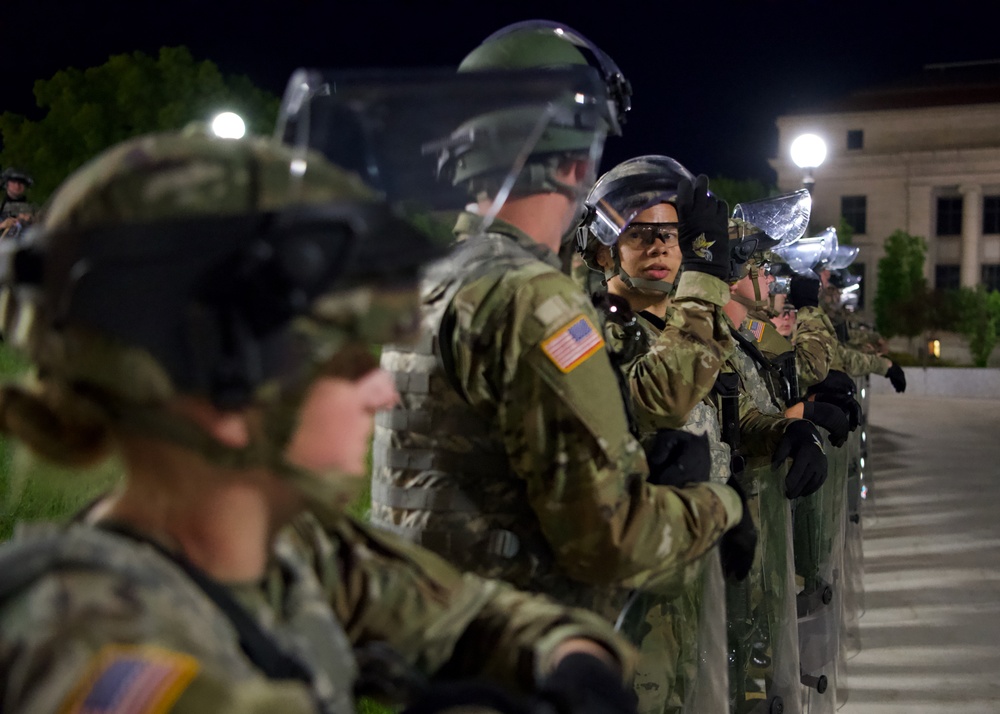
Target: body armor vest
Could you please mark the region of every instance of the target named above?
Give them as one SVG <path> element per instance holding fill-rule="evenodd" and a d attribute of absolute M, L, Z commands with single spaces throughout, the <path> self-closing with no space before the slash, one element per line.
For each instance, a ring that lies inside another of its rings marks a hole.
<path fill-rule="evenodd" d="M 450 349 L 440 347 L 449 342 L 454 326 L 447 309 L 461 288 L 487 276 L 495 276 L 497 291 L 509 290 L 511 300 L 520 281 L 501 282 L 514 271 L 526 279 L 555 269 L 505 235 L 492 233 L 464 239 L 450 257 L 430 268 L 422 288 L 422 342 L 410 348 L 388 347 L 382 351 L 381 366 L 393 374 L 401 399 L 395 409 L 377 414 L 373 449 L 371 522 L 439 554 L 461 569 L 510 582 L 522 589 L 551 593 L 567 604 L 593 605 L 593 596 L 585 585 L 568 579 L 555 568 L 553 554 L 531 509 L 525 482 L 511 470 L 494 414 L 474 409 L 465 399 L 453 376 Z M 498 345 L 470 345 L 472 350 L 494 350 Z M 498 297 L 498 304 L 509 304 L 506 294 Z"/>
<path fill-rule="evenodd" d="M 124 578 L 143 587 L 171 593 L 171 605 L 190 613 L 191 641 L 201 645 L 204 651 L 191 653 L 198 657 L 208 658 L 235 680 L 260 676 L 250 669 L 250 662 L 272 679 L 299 679 L 310 689 L 318 711 L 327 714 L 354 712 L 353 686 L 359 672 L 347 634 L 327 606 L 328 599 L 313 571 L 278 540 L 273 556 L 285 579 L 285 596 L 280 606 L 281 622 L 264 625 L 262 619 L 233 597 L 229 607 L 189 574 L 180 563 L 147 542 L 96 527 L 77 525 L 34 524 L 18 533 L 0 557 L 0 571 L 5 574 L 0 586 L 0 605 L 47 574 L 64 570 L 103 573 Z M 301 671 L 267 672 L 274 669 L 274 652 L 293 657 Z M 225 591 L 224 586 L 209 580 L 209 587 Z M 275 619 L 273 610 L 266 619 Z"/>

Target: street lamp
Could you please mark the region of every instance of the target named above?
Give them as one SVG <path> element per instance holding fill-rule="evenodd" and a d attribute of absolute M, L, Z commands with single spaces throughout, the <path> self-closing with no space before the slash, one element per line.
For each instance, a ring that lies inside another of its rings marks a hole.
<path fill-rule="evenodd" d="M 229 111 L 217 114 L 213 119 L 211 123 L 211 127 L 212 131 L 217 137 L 231 139 L 241 139 L 245 134 L 246 129 L 244 120 L 237 114 Z"/>
<path fill-rule="evenodd" d="M 826 157 L 827 149 L 826 144 L 823 139 L 814 134 L 807 133 L 799 136 L 792 142 L 790 149 L 791 157 L 794 163 L 804 171 L 803 182 L 803 187 L 811 192 L 815 182 L 813 170 L 822 164 Z"/>

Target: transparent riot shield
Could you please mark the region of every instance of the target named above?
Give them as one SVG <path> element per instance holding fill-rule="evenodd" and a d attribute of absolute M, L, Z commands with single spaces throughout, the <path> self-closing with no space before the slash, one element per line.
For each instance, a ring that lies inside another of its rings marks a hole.
<path fill-rule="evenodd" d="M 863 581 L 864 572 L 863 553 L 863 526 L 861 514 L 863 485 L 861 467 L 861 427 L 850 433 L 845 448 L 847 452 L 847 507 L 845 529 L 842 645 L 846 650 L 847 657 L 855 654 L 861 650 L 859 619 L 863 613 L 864 588 Z"/>
<path fill-rule="evenodd" d="M 810 714 L 831 713 L 836 709 L 842 604 L 845 508 L 847 469 L 847 447 L 833 447 L 825 437 L 824 446 L 828 460 L 827 482 L 815 493 L 797 500 L 794 510 L 795 573 L 802 579 L 803 587 L 797 598 L 798 626 L 802 681 L 805 686 L 803 709 Z"/>
<path fill-rule="evenodd" d="M 748 504 L 759 534 L 758 549 L 749 577 L 741 583 L 727 582 L 727 618 L 729 657 L 730 710 L 735 713 L 774 713 L 797 714 L 800 710 L 801 693 L 792 549 L 791 516 L 789 503 L 784 494 L 784 467 L 776 472 L 767 464 L 752 461 L 740 480 L 748 497 Z"/>
<path fill-rule="evenodd" d="M 686 567 L 680 592 L 675 597 L 648 591 L 636 591 L 623 609 L 615 627 L 639 649 L 640 657 L 635 682 L 640 714 L 723 711 L 726 704 L 725 594 L 717 549 L 713 549 L 696 562 Z"/>

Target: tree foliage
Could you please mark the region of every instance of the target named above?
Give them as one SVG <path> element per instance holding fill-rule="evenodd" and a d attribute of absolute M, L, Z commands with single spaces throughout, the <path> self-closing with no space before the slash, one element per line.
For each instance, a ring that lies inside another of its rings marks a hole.
<path fill-rule="evenodd" d="M 957 330 L 967 338 L 974 366 L 986 368 L 990 356 L 997 342 L 1000 325 L 1000 291 L 987 291 L 984 286 L 980 285 L 974 289 L 965 287 L 957 290 L 958 316 L 956 323 Z"/>
<path fill-rule="evenodd" d="M 874 303 L 877 330 L 887 338 L 897 335 L 912 337 L 919 335 L 926 326 L 925 316 L 921 314 L 919 307 L 927 293 L 926 281 L 923 274 L 926 251 L 925 238 L 911 235 L 898 229 L 884 241 L 885 255 L 878 263 L 878 283 Z"/>
<path fill-rule="evenodd" d="M 762 181 L 755 179 L 730 179 L 722 176 L 710 179 L 709 187 L 714 194 L 726 200 L 731 210 L 738 203 L 766 198 L 777 194 L 777 188 L 766 184 Z"/>
<path fill-rule="evenodd" d="M 853 241 L 853 237 L 855 233 L 854 229 L 848 221 L 841 215 L 837 229 L 838 245 L 852 245 Z"/>
<path fill-rule="evenodd" d="M 152 131 L 179 129 L 193 121 L 207 121 L 213 113 L 224 109 L 236 112 L 244 118 L 250 133 L 271 133 L 280 101 L 272 93 L 256 88 L 246 76 L 224 76 L 212 61 L 196 61 L 186 47 L 163 47 L 155 58 L 139 52 L 111 56 L 105 64 L 83 70 L 71 68 L 57 72 L 51 79 L 35 81 L 34 92 L 37 105 L 46 112 L 42 119 L 34 122 L 11 112 L 0 113 L 0 132 L 3 142 L 0 165 L 20 167 L 32 173 L 36 182 L 30 193 L 31 200 L 40 203 L 74 170 L 102 150 L 128 138 Z"/>

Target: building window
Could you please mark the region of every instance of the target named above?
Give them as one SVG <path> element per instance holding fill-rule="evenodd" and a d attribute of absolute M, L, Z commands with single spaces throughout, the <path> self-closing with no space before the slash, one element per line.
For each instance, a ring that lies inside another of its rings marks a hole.
<path fill-rule="evenodd" d="M 963 201 L 962 197 L 939 197 L 937 200 L 937 229 L 936 234 L 940 236 L 962 235 L 962 211 Z"/>
<path fill-rule="evenodd" d="M 983 201 L 983 234 L 1000 234 L 1000 196 L 984 196 Z"/>
<path fill-rule="evenodd" d="M 944 290 L 957 289 L 960 285 L 960 266 L 956 264 L 939 264 L 935 266 L 935 287 L 940 290 Z"/>
<path fill-rule="evenodd" d="M 1000 264 L 982 264 L 982 282 L 987 290 L 1000 290 Z"/>
<path fill-rule="evenodd" d="M 864 138 L 863 130 L 857 129 L 847 131 L 847 150 L 859 150 L 863 148 Z"/>
<path fill-rule="evenodd" d="M 866 217 L 867 211 L 866 200 L 866 196 L 841 196 L 841 214 L 845 221 L 849 224 L 856 234 L 866 234 Z"/>

